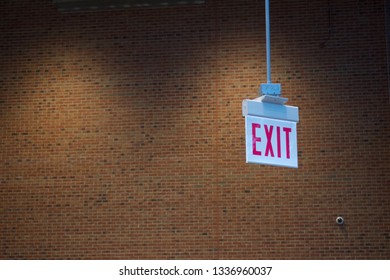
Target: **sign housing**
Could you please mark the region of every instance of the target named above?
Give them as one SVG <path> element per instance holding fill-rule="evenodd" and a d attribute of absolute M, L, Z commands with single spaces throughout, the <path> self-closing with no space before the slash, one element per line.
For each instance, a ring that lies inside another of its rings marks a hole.
<path fill-rule="evenodd" d="M 245 118 L 246 144 L 246 162 L 251 163 L 298 168 L 297 135 L 296 125 L 299 120 L 298 108 L 296 107 L 279 104 L 264 102 L 264 96 L 253 100 L 243 100 L 243 115 Z"/>

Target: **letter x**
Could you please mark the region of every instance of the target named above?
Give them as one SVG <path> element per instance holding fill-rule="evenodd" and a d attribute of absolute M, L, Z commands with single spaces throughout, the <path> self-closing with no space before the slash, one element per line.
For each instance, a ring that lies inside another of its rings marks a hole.
<path fill-rule="evenodd" d="M 274 157 L 273 147 L 272 146 L 272 142 L 273 126 L 271 125 L 269 130 L 267 125 L 264 125 L 266 137 L 267 137 L 267 143 L 265 152 L 265 156 L 268 156 L 269 153 L 271 153 L 271 157 Z"/>

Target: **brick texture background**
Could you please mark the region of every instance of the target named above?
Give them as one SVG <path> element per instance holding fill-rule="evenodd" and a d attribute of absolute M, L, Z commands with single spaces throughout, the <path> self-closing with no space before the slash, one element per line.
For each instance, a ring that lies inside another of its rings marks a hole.
<path fill-rule="evenodd" d="M 264 0 L 208 0 L 205 5 L 172 7 L 163 9 L 137 9 L 68 13 L 60 13 L 49 0 L 0 1 L 0 258 L 5 259 L 390 259 L 390 108 L 387 70 L 384 1 L 371 0 L 309 1 L 287 0 L 271 1 L 273 81 L 282 83 L 283 96 L 289 98 L 288 104 L 301 108 L 298 133 L 299 169 L 293 169 L 245 164 L 244 119 L 241 114 L 241 100 L 256 98 L 259 84 L 266 81 Z M 334 221 L 339 214 L 345 217 L 346 225 L 341 229 Z"/>

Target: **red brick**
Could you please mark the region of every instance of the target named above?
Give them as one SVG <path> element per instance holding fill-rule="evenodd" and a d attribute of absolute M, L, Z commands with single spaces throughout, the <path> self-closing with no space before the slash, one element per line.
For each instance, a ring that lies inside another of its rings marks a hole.
<path fill-rule="evenodd" d="M 258 85 L 266 80 L 264 9 L 262 1 L 210 0 L 204 5 L 158 9 L 134 9 L 111 11 L 59 13 L 50 1 L 6 1 L 0 2 L 0 141 L 1 145 L 0 168 L 1 229 L 0 258 L 5 259 L 390 259 L 390 215 L 390 119 L 384 8 L 383 1 L 330 1 L 330 8 L 327 1 L 271 1 L 273 81 L 282 83 L 283 96 L 289 98 L 288 104 L 300 107 L 298 130 L 299 166 L 298 170 L 245 164 L 244 120 L 241 115 L 241 100 L 257 97 Z M 345 227 L 341 228 L 334 221 L 339 214 L 345 218 Z"/>

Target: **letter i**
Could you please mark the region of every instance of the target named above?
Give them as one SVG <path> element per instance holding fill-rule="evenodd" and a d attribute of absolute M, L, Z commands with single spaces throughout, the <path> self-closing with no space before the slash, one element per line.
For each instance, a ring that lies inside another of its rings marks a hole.
<path fill-rule="evenodd" d="M 283 129 L 284 133 L 285 131 L 286 139 L 286 155 L 287 159 L 290 159 L 290 140 L 289 135 L 291 132 L 292 131 L 291 128 L 285 127 Z"/>
<path fill-rule="evenodd" d="M 281 139 L 280 128 L 281 127 L 277 126 L 277 152 L 278 158 L 281 158 Z"/>

